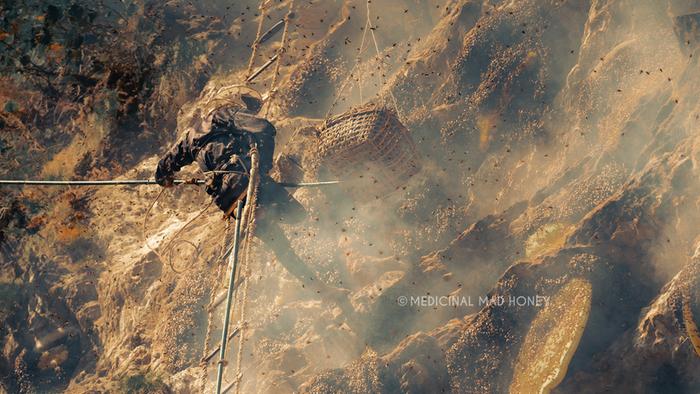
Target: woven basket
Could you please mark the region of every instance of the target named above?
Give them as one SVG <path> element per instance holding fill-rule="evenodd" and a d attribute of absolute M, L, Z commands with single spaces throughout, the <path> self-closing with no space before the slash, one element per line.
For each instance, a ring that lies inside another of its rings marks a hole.
<path fill-rule="evenodd" d="M 383 106 L 369 105 L 355 109 L 327 120 L 322 127 L 319 134 L 320 144 L 319 148 L 320 162 L 334 175 L 343 180 L 345 187 L 356 195 L 381 196 L 389 193 L 405 185 L 408 180 L 420 170 L 420 166 L 415 145 L 408 131 L 398 118 L 394 110 Z"/>

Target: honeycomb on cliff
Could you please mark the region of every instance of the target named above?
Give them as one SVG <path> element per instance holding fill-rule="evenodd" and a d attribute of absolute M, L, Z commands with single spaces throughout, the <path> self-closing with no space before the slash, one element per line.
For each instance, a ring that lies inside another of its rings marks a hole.
<path fill-rule="evenodd" d="M 399 119 L 395 111 L 385 106 L 369 104 L 328 119 L 321 128 L 319 134 L 319 153 L 320 163 L 343 182 L 344 187 L 357 197 L 382 196 L 401 187 L 420 170 L 418 153 L 409 132 Z"/>

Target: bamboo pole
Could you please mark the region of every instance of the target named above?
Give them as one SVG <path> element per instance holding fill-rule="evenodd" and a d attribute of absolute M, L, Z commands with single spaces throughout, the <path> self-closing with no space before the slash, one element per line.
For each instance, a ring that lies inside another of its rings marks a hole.
<path fill-rule="evenodd" d="M 155 180 L 147 179 L 138 179 L 134 180 L 107 180 L 89 181 L 67 180 L 0 180 L 0 185 L 39 186 L 106 186 L 129 185 L 159 185 Z M 288 182 L 277 183 L 284 187 L 294 188 L 303 187 L 315 187 L 333 185 L 341 183 L 340 181 L 322 181 L 318 182 L 304 182 L 300 183 Z M 201 185 L 207 182 L 203 179 L 197 179 L 185 180 L 179 179 L 172 182 L 176 185 L 186 184 Z"/>
<path fill-rule="evenodd" d="M 221 394 L 224 369 L 226 363 L 225 358 L 227 347 L 229 326 L 231 315 L 231 309 L 233 298 L 235 277 L 238 259 L 238 254 L 239 250 L 238 245 L 239 241 L 241 224 L 242 202 L 238 200 L 236 208 L 236 214 L 233 244 L 233 250 L 229 257 L 229 266 L 230 270 L 227 294 L 227 300 L 223 325 L 222 332 L 221 343 L 219 347 L 219 359 L 217 369 L 217 378 L 216 393 Z"/>

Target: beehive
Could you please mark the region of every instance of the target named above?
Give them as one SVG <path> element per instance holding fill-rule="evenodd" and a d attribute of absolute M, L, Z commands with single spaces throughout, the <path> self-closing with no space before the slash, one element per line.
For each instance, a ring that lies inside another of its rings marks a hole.
<path fill-rule="evenodd" d="M 420 170 L 420 166 L 415 145 L 408 131 L 398 118 L 395 111 L 384 106 L 367 105 L 326 120 L 319 133 L 319 151 L 321 164 L 327 168 L 333 175 L 344 181 L 345 187 L 350 189 L 356 195 L 361 194 L 379 196 L 387 194 L 405 185 L 408 180 Z"/>

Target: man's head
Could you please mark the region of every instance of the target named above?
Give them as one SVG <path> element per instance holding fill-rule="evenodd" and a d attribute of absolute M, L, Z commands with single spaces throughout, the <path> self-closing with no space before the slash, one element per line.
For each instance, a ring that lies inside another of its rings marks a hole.
<path fill-rule="evenodd" d="M 201 97 L 197 106 L 202 109 L 202 116 L 205 118 L 225 107 L 236 108 L 241 111 L 251 114 L 257 114 L 260 110 L 263 104 L 263 100 L 261 94 L 251 87 L 244 85 L 219 85 L 214 84 L 208 85 L 202 93 Z"/>

